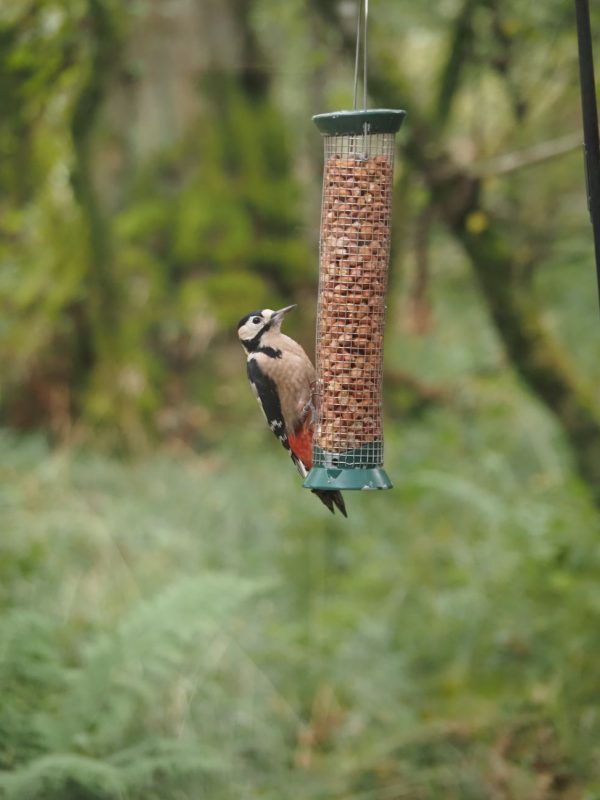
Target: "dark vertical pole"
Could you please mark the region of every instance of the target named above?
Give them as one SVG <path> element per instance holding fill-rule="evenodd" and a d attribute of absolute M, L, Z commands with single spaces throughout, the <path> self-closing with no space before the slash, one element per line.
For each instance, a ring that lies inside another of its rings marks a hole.
<path fill-rule="evenodd" d="M 599 298 L 600 300 L 600 148 L 592 46 L 590 23 L 589 4 L 588 0 L 575 0 L 578 41 L 580 79 L 584 137 L 585 159 L 585 170 L 589 212 L 593 230 Z"/>

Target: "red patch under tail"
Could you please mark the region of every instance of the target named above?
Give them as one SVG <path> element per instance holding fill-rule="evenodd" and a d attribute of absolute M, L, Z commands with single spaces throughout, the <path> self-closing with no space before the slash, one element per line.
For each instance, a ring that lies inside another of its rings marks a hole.
<path fill-rule="evenodd" d="M 313 431 L 312 426 L 305 422 L 297 431 L 291 434 L 288 433 L 288 439 L 289 445 L 294 455 L 302 461 L 307 470 L 310 470 L 312 466 L 312 449 Z"/>

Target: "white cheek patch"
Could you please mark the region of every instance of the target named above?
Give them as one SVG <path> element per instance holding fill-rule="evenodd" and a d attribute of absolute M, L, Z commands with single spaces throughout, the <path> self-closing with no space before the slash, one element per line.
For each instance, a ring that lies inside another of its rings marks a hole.
<path fill-rule="evenodd" d="M 251 323 L 246 323 L 239 331 L 239 335 L 241 339 L 249 339 L 253 338 L 257 331 L 259 326 L 252 325 Z"/>

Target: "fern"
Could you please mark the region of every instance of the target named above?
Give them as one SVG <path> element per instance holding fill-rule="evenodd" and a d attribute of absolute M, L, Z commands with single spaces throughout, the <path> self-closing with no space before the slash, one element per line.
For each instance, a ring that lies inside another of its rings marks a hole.
<path fill-rule="evenodd" d="M 74 675 L 69 689 L 63 699 L 64 727 L 60 739 L 66 746 L 83 745 L 90 753 L 103 754 L 113 752 L 140 735 L 146 726 L 166 733 L 179 723 L 177 719 L 169 720 L 164 709 L 175 683 L 207 658 L 215 638 L 231 632 L 240 608 L 260 587 L 256 582 L 244 581 L 226 574 L 206 574 L 181 580 L 165 589 L 153 599 L 137 604 L 113 632 L 104 632 L 87 650 L 81 667 Z"/>
<path fill-rule="evenodd" d="M 0 796 L 5 800 L 88 800 L 123 800 L 126 796 L 126 789 L 122 778 L 115 768 L 93 759 L 71 754 L 53 754 L 36 760 L 13 775 L 0 776 Z"/>

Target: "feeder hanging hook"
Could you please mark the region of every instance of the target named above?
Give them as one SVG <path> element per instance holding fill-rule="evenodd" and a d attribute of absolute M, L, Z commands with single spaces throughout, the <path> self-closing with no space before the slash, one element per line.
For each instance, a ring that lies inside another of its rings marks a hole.
<path fill-rule="evenodd" d="M 363 110 L 367 109 L 367 57 L 368 53 L 367 46 L 368 18 L 368 0 L 358 0 L 358 7 L 356 39 L 354 75 L 353 109 L 357 111 L 358 89 L 358 80 L 360 48 L 361 32 L 361 19 L 362 21 L 362 36 L 363 40 L 362 44 L 363 64 Z"/>

